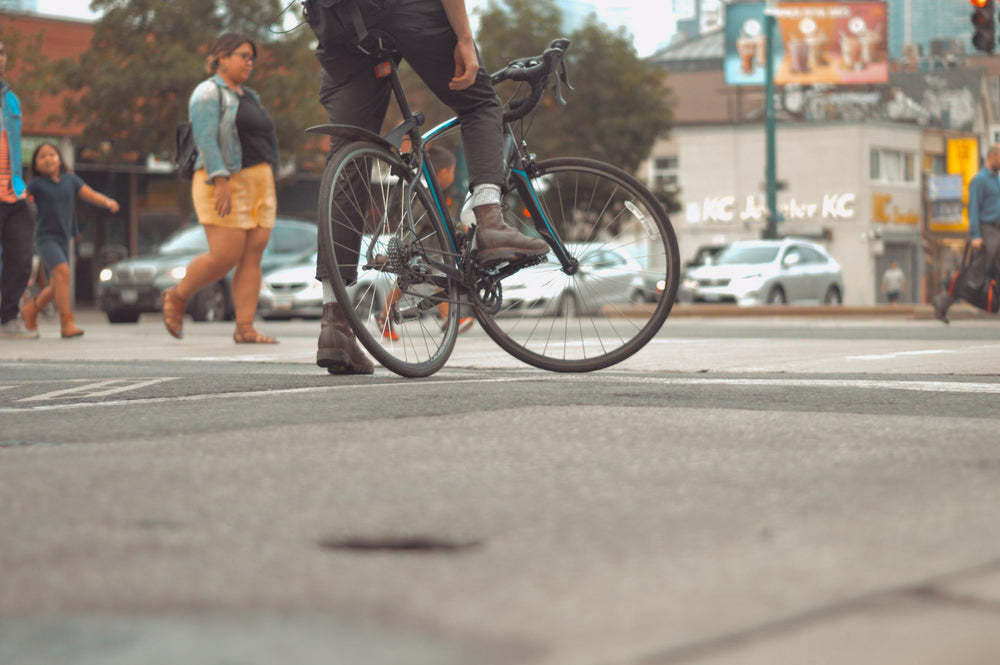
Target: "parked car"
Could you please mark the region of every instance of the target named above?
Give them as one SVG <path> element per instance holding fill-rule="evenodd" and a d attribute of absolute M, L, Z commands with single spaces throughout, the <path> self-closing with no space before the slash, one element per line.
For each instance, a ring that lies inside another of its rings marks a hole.
<path fill-rule="evenodd" d="M 99 276 L 97 295 L 99 306 L 111 323 L 136 323 L 142 313 L 162 311 L 161 294 L 163 290 L 176 285 L 181 281 L 192 258 L 208 250 L 206 235 L 200 224 L 180 229 L 173 234 L 152 254 L 118 261 L 102 269 Z M 299 259 L 316 249 L 317 225 L 307 222 L 278 218 L 262 258 L 262 269 L 266 272 Z M 207 286 L 189 299 L 186 310 L 196 322 L 232 319 L 234 315 L 231 287 L 232 271 L 220 281 Z"/>
<path fill-rule="evenodd" d="M 642 269 L 639 275 L 633 282 L 630 298 L 630 302 L 635 303 L 655 303 L 660 300 L 666 287 L 666 281 L 662 271 L 650 271 Z"/>
<path fill-rule="evenodd" d="M 596 244 L 592 246 L 575 246 L 571 244 L 570 249 L 580 257 L 579 271 L 573 275 L 566 275 L 556 261 L 552 260 L 523 269 L 502 281 L 503 307 L 505 311 L 552 316 L 568 316 L 598 312 L 604 305 L 633 303 L 637 289 L 643 288 L 645 272 L 637 261 L 619 252 Z"/>
<path fill-rule="evenodd" d="M 740 241 L 733 243 L 715 257 L 711 264 L 691 269 L 684 278 L 684 286 L 695 302 L 727 302 L 741 305 L 782 304 L 797 302 L 818 302 L 841 305 L 843 293 L 841 267 L 821 245 L 805 240 L 787 238 L 783 240 Z"/>
<path fill-rule="evenodd" d="M 263 319 L 322 318 L 322 285 L 315 277 L 318 252 L 314 252 L 299 261 L 264 274 L 258 304 L 258 311 Z M 370 311 L 381 311 L 388 295 L 390 283 L 387 279 L 375 280 L 376 274 L 369 270 L 360 270 L 357 282 L 348 289 L 354 298 L 367 293 L 374 301 L 368 304 Z M 363 246 L 359 258 L 359 265 L 366 261 L 366 246 Z"/>
<path fill-rule="evenodd" d="M 681 271 L 680 282 L 677 293 L 677 302 L 692 302 L 694 298 L 693 292 L 687 285 L 690 271 L 701 266 L 710 264 L 714 261 L 716 256 L 726 248 L 726 245 L 713 244 L 699 246 L 693 258 L 689 261 L 685 263 Z"/>

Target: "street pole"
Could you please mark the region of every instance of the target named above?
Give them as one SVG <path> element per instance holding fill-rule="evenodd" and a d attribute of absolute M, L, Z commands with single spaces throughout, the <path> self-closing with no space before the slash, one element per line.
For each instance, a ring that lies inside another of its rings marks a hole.
<path fill-rule="evenodd" d="M 777 229 L 778 214 L 777 205 L 776 160 L 775 131 L 775 102 L 774 63 L 773 59 L 774 51 L 774 37 L 775 17 L 771 10 L 773 2 L 769 2 L 764 18 L 764 27 L 766 38 L 765 92 L 766 170 L 765 176 L 766 182 L 767 219 L 763 239 L 774 239 L 778 238 Z"/>

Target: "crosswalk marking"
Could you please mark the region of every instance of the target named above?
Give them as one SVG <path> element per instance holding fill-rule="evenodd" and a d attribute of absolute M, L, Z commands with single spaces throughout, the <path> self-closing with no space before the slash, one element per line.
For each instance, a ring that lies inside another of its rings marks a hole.
<path fill-rule="evenodd" d="M 54 400 L 67 399 L 96 398 L 138 389 L 164 382 L 173 380 L 177 377 L 160 377 L 156 378 L 128 378 L 110 379 L 88 383 L 68 388 L 52 391 L 16 400 L 18 402 L 50 401 Z"/>

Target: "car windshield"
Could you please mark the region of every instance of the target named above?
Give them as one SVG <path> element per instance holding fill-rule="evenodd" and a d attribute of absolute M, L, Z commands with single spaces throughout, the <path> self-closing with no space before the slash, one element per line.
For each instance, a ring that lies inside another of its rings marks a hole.
<path fill-rule="evenodd" d="M 742 246 L 732 245 L 721 253 L 714 262 L 716 265 L 751 264 L 764 264 L 773 262 L 777 256 L 780 248 L 773 246 Z"/>
<path fill-rule="evenodd" d="M 208 250 L 207 238 L 201 226 L 185 228 L 168 238 L 159 249 L 159 254 L 184 254 L 201 253 Z"/>

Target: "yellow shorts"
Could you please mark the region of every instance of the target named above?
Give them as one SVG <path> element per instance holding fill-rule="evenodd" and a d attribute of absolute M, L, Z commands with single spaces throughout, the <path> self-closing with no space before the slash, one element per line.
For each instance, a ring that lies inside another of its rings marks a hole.
<path fill-rule="evenodd" d="M 262 163 L 241 170 L 230 177 L 230 185 L 232 192 L 232 210 L 226 217 L 220 217 L 215 209 L 215 186 L 209 183 L 206 170 L 201 169 L 194 173 L 192 180 L 192 198 L 196 214 L 200 224 L 242 229 L 265 228 L 273 228 L 275 224 L 276 210 L 276 197 L 273 173 L 270 164 Z"/>

